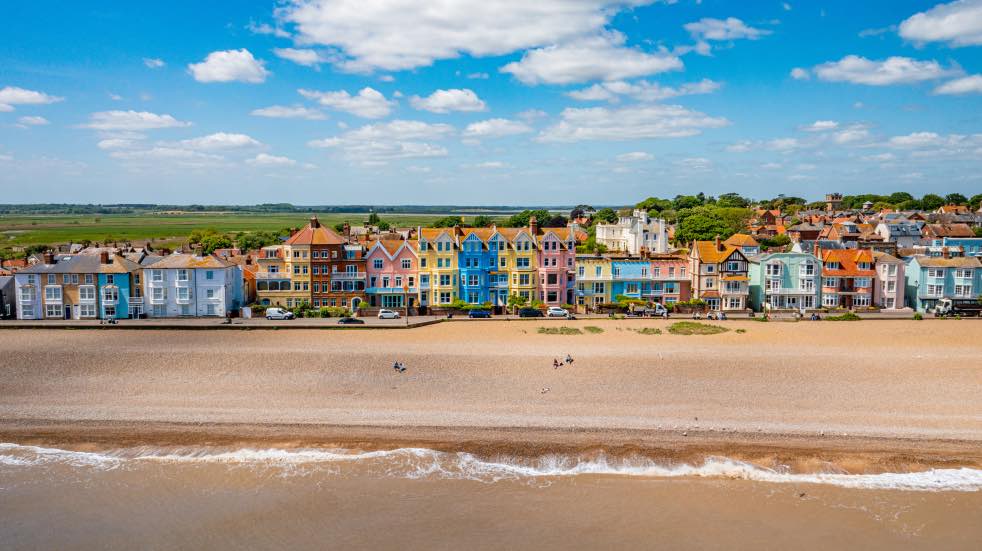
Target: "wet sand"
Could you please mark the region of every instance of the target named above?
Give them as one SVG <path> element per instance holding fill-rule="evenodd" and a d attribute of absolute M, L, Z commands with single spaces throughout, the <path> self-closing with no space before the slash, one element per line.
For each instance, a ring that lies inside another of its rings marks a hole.
<path fill-rule="evenodd" d="M 254 331 L 232 332 L 33 330 L 0 332 L 0 441 L 72 445 L 76 448 L 141 444 L 229 444 L 277 447 L 335 445 L 365 449 L 418 445 L 438 449 L 522 455 L 601 449 L 686 460 L 713 454 L 765 462 L 782 462 L 803 470 L 831 461 L 852 471 L 875 472 L 898 468 L 982 464 L 982 324 L 965 321 L 884 321 L 801 323 L 724 322 L 729 333 L 707 336 L 667 335 L 668 322 L 649 320 L 556 322 L 548 321 L 447 323 L 405 331 Z M 601 327 L 602 334 L 540 335 L 537 327 Z M 574 366 L 552 369 L 552 359 L 573 355 Z M 646 327 L 663 329 L 663 335 L 644 335 L 634 330 Z M 409 368 L 401 375 L 390 368 L 395 359 Z"/>

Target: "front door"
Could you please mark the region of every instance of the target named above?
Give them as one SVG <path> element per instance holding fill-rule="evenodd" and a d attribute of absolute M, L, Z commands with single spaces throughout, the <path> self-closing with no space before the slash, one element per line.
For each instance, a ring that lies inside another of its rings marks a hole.
<path fill-rule="evenodd" d="M 68 320 L 73 318 L 72 317 L 72 306 L 70 305 L 65 305 L 64 308 L 64 319 Z"/>
<path fill-rule="evenodd" d="M 798 307 L 798 297 L 787 297 L 787 307 L 790 309 L 797 309 Z"/>

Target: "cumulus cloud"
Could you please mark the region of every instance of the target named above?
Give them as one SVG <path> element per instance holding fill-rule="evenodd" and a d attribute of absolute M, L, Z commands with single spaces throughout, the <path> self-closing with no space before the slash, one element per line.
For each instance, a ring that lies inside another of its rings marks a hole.
<path fill-rule="evenodd" d="M 56 103 L 64 100 L 64 97 L 53 96 L 42 92 L 11 86 L 6 86 L 0 90 L 0 111 L 6 112 L 13 111 L 15 105 L 36 105 Z"/>
<path fill-rule="evenodd" d="M 559 45 L 554 45 L 527 51 L 520 61 L 510 63 L 501 68 L 500 72 L 512 74 L 520 81 L 528 85 L 545 84 L 566 84 L 598 80 L 610 81 L 630 78 L 683 69 L 683 63 L 677 56 L 664 52 L 648 53 L 641 50 L 624 46 L 625 37 L 622 33 L 610 32 Z"/>
<path fill-rule="evenodd" d="M 265 35 L 272 35 L 281 38 L 289 38 L 291 34 L 279 27 L 275 27 L 267 23 L 262 23 L 258 24 L 253 21 L 251 21 L 245 28 L 254 34 Z"/>
<path fill-rule="evenodd" d="M 364 2 L 357 0 L 295 0 L 276 12 L 282 22 L 295 25 L 299 42 L 334 47 L 342 54 L 335 63 L 344 71 L 369 72 L 378 69 L 396 71 L 431 65 L 435 60 L 456 58 L 463 54 L 478 57 L 506 54 L 526 49 L 569 42 L 601 31 L 615 14 L 623 9 L 652 3 L 656 0 L 538 0 L 534 2 L 515 2 L 511 0 L 458 0 L 431 5 L 421 10 L 418 0 L 389 0 L 385 2 Z"/>
<path fill-rule="evenodd" d="M 198 82 L 208 83 L 215 82 L 228 82 L 237 81 L 249 83 L 263 83 L 269 74 L 264 65 L 264 61 L 255 59 L 250 51 L 244 48 L 237 50 L 213 51 L 201 62 L 188 65 L 189 71 Z"/>
<path fill-rule="evenodd" d="M 90 122 L 81 126 L 85 128 L 108 131 L 134 131 L 167 128 L 186 127 L 191 125 L 191 123 L 178 120 L 167 114 L 162 115 L 149 112 L 125 111 L 116 110 L 110 111 L 91 113 Z"/>
<path fill-rule="evenodd" d="M 947 95 L 953 95 L 976 94 L 982 93 L 982 75 L 972 75 L 946 82 L 934 89 L 934 94 Z"/>
<path fill-rule="evenodd" d="M 250 112 L 251 115 L 269 118 L 295 118 L 311 120 L 323 120 L 327 116 L 319 110 L 297 105 L 293 106 L 286 106 L 274 105 L 268 107 L 256 109 Z"/>
<path fill-rule="evenodd" d="M 390 122 L 367 125 L 344 133 L 335 137 L 307 142 L 310 147 L 336 149 L 342 152 L 343 158 L 350 162 L 366 165 L 380 165 L 403 159 L 438 157 L 446 156 L 448 152 L 446 148 L 429 142 L 443 139 L 454 132 L 453 126 L 443 124 L 431 124 L 418 121 L 395 120 Z"/>
<path fill-rule="evenodd" d="M 839 125 L 838 121 L 826 120 L 818 120 L 811 124 L 800 128 L 804 131 L 811 132 L 821 132 L 838 129 Z"/>
<path fill-rule="evenodd" d="M 650 153 L 637 151 L 636 152 L 632 152 L 621 154 L 616 157 L 616 160 L 622 162 L 632 162 L 649 161 L 655 159 Z"/>
<path fill-rule="evenodd" d="M 436 113 L 448 113 L 454 111 L 469 112 L 482 111 L 486 110 L 486 104 L 470 89 L 440 89 L 433 92 L 430 96 L 425 97 L 414 96 L 410 98 L 410 103 L 416 110 L 424 110 Z"/>
<path fill-rule="evenodd" d="M 310 49 L 280 48 L 274 48 L 273 53 L 277 56 L 303 66 L 316 67 L 327 61 L 318 51 Z"/>
<path fill-rule="evenodd" d="M 45 118 L 41 116 L 23 116 L 18 119 L 18 124 L 23 127 L 47 125 L 51 123 Z"/>
<path fill-rule="evenodd" d="M 798 80 L 808 80 L 810 77 L 810 73 L 805 68 L 796 67 L 791 70 L 790 75 L 793 79 Z"/>
<path fill-rule="evenodd" d="M 575 108 L 567 108 L 561 113 L 560 121 L 542 132 L 537 139 L 544 142 L 572 142 L 586 140 L 623 140 L 685 137 L 700 134 L 703 129 L 727 126 L 730 121 L 721 117 L 714 117 L 676 105 L 645 105 L 613 109 L 600 107 L 583 109 Z"/>
<path fill-rule="evenodd" d="M 617 102 L 623 95 L 640 101 L 651 102 L 682 96 L 712 93 L 720 88 L 720 83 L 704 78 L 701 82 L 685 83 L 678 87 L 663 86 L 643 80 L 635 83 L 630 83 L 623 81 L 617 81 L 598 83 L 586 88 L 566 93 L 569 97 L 582 101 L 602 101 Z"/>
<path fill-rule="evenodd" d="M 164 67 L 166 64 L 162 59 L 156 58 L 143 58 L 143 62 L 145 66 L 151 69 L 156 69 Z"/>
<path fill-rule="evenodd" d="M 697 41 L 693 49 L 698 53 L 704 55 L 709 55 L 711 51 L 710 41 L 730 41 L 742 39 L 756 40 L 762 36 L 770 33 L 770 31 L 758 29 L 748 26 L 741 19 L 730 17 L 725 19 L 703 18 L 698 21 L 683 25 L 685 29 Z"/>
<path fill-rule="evenodd" d="M 318 101 L 321 105 L 345 112 L 364 118 L 382 118 L 389 115 L 396 102 L 387 100 L 382 93 L 370 87 L 365 87 L 354 96 L 343 90 L 326 92 L 304 89 L 297 90 L 301 95 L 309 99 Z"/>
<path fill-rule="evenodd" d="M 495 138 L 526 133 L 532 132 L 532 128 L 523 122 L 501 118 L 494 118 L 469 124 L 464 130 L 463 134 L 465 138 L 473 138 L 477 139 L 486 138 Z"/>
<path fill-rule="evenodd" d="M 292 166 L 296 165 L 296 161 L 287 157 L 270 155 L 265 153 L 260 153 L 253 158 L 246 160 L 247 164 L 254 166 L 274 167 L 275 166 Z"/>
<path fill-rule="evenodd" d="M 210 151 L 257 147 L 262 145 L 260 142 L 245 134 L 219 132 L 204 136 L 180 141 L 179 145 L 184 148 L 198 150 Z"/>
<path fill-rule="evenodd" d="M 98 142 L 97 147 L 104 150 L 127 149 L 134 146 L 139 142 L 135 139 L 123 138 L 108 138 Z"/>
<path fill-rule="evenodd" d="M 917 42 L 944 42 L 954 47 L 982 45 L 982 0 L 960 0 L 954 2 L 938 5 L 929 10 L 915 14 L 901 23 L 899 29 L 900 35 L 905 39 Z"/>
<path fill-rule="evenodd" d="M 848 55 L 840 60 L 819 65 L 814 68 L 815 74 L 822 80 L 837 82 L 847 82 L 877 86 L 914 83 L 942 78 L 957 73 L 953 70 L 943 68 L 936 60 L 922 61 L 904 57 L 890 57 L 882 61 L 877 61 L 854 55 Z"/>
<path fill-rule="evenodd" d="M 865 140 L 871 136 L 868 129 L 865 125 L 855 124 L 833 134 L 832 135 L 832 140 L 838 144 L 847 144 Z"/>

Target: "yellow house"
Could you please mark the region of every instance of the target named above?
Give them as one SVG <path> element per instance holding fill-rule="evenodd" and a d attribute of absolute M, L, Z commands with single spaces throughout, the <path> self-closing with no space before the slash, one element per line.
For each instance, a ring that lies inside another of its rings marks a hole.
<path fill-rule="evenodd" d="M 419 262 L 419 305 L 426 307 L 438 307 L 452 303 L 458 296 L 458 278 L 457 251 L 459 247 L 458 228 L 418 228 L 418 238 L 415 244 Z"/>
<path fill-rule="evenodd" d="M 257 302 L 263 305 L 285 307 L 288 299 L 293 300 L 293 285 L 290 271 L 285 260 L 285 254 L 286 247 L 282 245 L 262 247 L 257 262 L 259 269 L 255 274 L 256 284 Z"/>
<path fill-rule="evenodd" d="M 601 304 L 611 302 L 611 289 L 613 280 L 612 263 L 610 258 L 594 255 L 584 254 L 576 256 L 576 307 L 581 311 L 596 307 Z"/>
<path fill-rule="evenodd" d="M 508 244 L 505 251 L 499 252 L 499 264 L 504 257 L 504 265 L 499 265 L 499 273 L 506 271 L 509 275 L 509 295 L 517 295 L 529 302 L 536 299 L 536 292 L 538 281 L 536 240 L 527 228 L 500 228 L 496 230 L 506 239 Z"/>

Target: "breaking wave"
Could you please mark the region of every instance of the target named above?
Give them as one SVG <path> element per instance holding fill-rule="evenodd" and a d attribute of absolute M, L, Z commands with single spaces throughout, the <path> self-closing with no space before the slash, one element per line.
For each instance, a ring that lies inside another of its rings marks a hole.
<path fill-rule="evenodd" d="M 483 482 L 595 475 L 659 478 L 713 478 L 746 480 L 770 483 L 825 484 L 844 488 L 919 491 L 957 491 L 968 492 L 982 490 L 982 469 L 950 468 L 904 473 L 850 474 L 839 472 L 794 473 L 760 466 L 723 457 L 709 457 L 700 464 L 668 464 L 644 457 L 613 458 L 600 454 L 590 457 L 547 455 L 532 459 L 502 458 L 487 459 L 463 452 L 444 452 L 423 448 L 406 448 L 366 452 L 341 449 L 250 449 L 220 450 L 212 448 L 136 448 L 99 452 L 83 452 L 14 444 L 0 443 L 0 476 L 4 470 L 56 465 L 98 469 L 121 469 L 134 468 L 147 463 L 200 465 L 219 464 L 234 468 L 272 469 L 283 475 L 306 474 L 317 471 L 345 474 L 345 468 L 365 469 L 368 474 L 406 478 L 438 478 L 473 480 Z"/>

